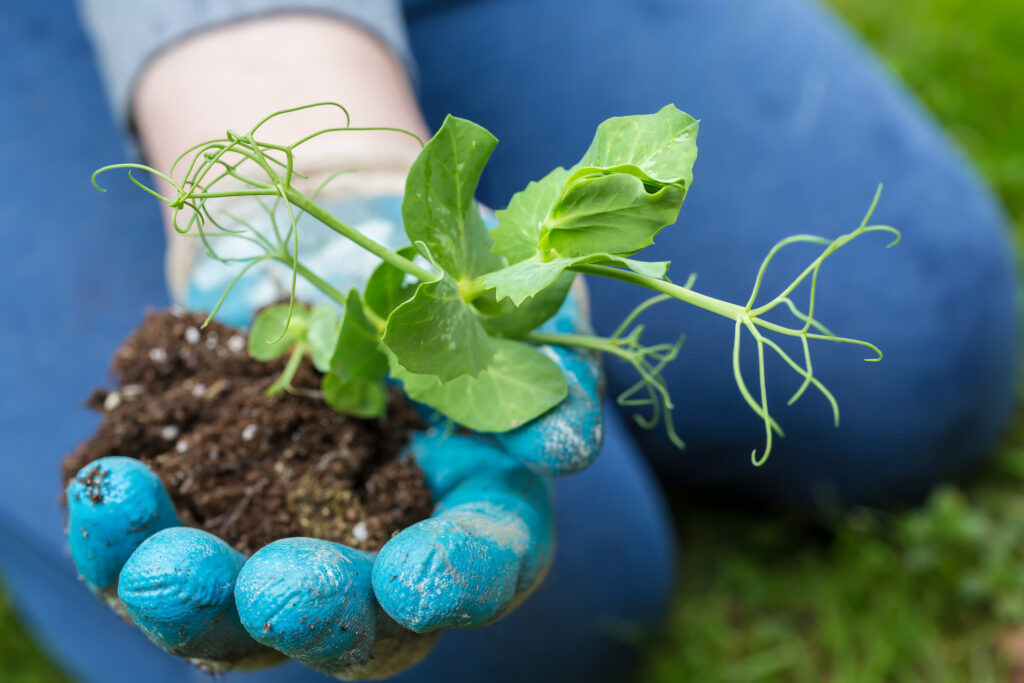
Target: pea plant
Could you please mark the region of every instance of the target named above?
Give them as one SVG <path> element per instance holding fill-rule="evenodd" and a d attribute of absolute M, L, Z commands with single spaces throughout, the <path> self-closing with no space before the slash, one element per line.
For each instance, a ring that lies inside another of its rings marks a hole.
<path fill-rule="evenodd" d="M 788 401 L 792 403 L 813 388 L 830 403 L 837 427 L 840 409 L 834 396 L 814 374 L 809 342 L 823 341 L 857 345 L 869 350 L 868 362 L 882 359 L 880 350 L 867 341 L 835 335 L 814 316 L 819 269 L 833 252 L 865 233 L 885 232 L 900 240 L 894 227 L 868 224 L 879 194 L 857 228 L 832 240 L 802 233 L 782 240 L 768 252 L 754 278 L 749 298 L 743 304 L 724 301 L 695 291 L 693 275 L 680 285 L 668 279 L 669 262 L 636 260 L 664 227 L 674 224 L 693 179 L 698 121 L 670 104 L 654 114 L 610 118 L 599 125 L 588 149 L 572 168 L 559 167 L 515 194 L 488 231 L 473 195 L 497 140 L 486 128 L 449 115 L 433 138 L 425 142 L 407 177 L 401 212 L 409 245 L 393 251 L 339 220 L 316 201 L 330 177 L 310 194 L 296 188 L 295 150 L 326 134 L 373 130 L 416 136 L 398 129 L 354 127 L 341 104 L 323 102 L 272 113 L 243 134 L 232 132 L 187 149 L 166 173 L 141 164 L 118 164 L 98 169 L 92 177 L 112 169 L 127 169 L 130 180 L 171 207 L 176 232 L 198 234 L 210 256 L 226 263 L 246 262 L 210 314 L 211 319 L 235 283 L 254 265 L 271 259 L 291 266 L 291 301 L 262 311 L 250 333 L 250 354 L 261 361 L 292 352 L 282 376 L 267 391 L 291 391 L 291 381 L 305 353 L 322 373 L 322 397 L 336 410 L 362 417 L 378 417 L 386 410 L 387 379 L 401 383 L 407 395 L 470 429 L 486 432 L 509 431 L 542 414 L 567 397 L 565 374 L 537 345 L 565 345 L 608 354 L 629 363 L 639 376 L 636 384 L 618 397 L 619 403 L 646 411 L 636 418 L 647 429 L 663 422 L 673 443 L 683 446 L 672 425 L 673 403 L 662 371 L 680 352 L 682 341 L 644 345 L 638 315 L 653 305 L 676 300 L 734 321 L 732 368 L 740 395 L 764 424 L 765 444 L 751 453 L 753 464 L 763 464 L 782 430 L 769 411 L 764 359 L 770 351 L 782 359 L 803 381 Z M 654 292 L 610 336 L 537 330 L 558 311 L 577 273 L 613 279 Z M 341 292 L 303 264 L 298 251 L 298 217 L 305 213 L 382 261 L 361 291 Z M 336 107 L 344 125 L 319 130 L 287 145 L 261 139 L 261 129 L 270 119 L 313 107 Z M 762 297 L 762 280 L 778 251 L 798 243 L 821 246 L 819 254 L 785 287 L 771 297 Z M 273 235 L 229 214 L 213 211 L 211 201 L 227 197 L 248 197 L 261 204 L 273 224 Z M 259 246 L 256 256 L 230 258 L 218 254 L 212 237 L 235 237 Z M 296 278 L 303 277 L 335 303 L 309 309 L 295 302 Z M 757 356 L 757 387 L 752 391 L 741 369 L 741 341 L 746 333 L 754 339 Z M 137 179 L 131 171 L 140 169 L 164 180 L 173 191 L 164 194 Z M 795 358 L 779 344 L 787 336 L 799 340 L 803 356 Z M 788 326 L 765 317 L 774 311 L 789 312 L 797 322 Z M 803 309 L 794 300 L 794 293 L 804 284 L 809 291 Z"/>

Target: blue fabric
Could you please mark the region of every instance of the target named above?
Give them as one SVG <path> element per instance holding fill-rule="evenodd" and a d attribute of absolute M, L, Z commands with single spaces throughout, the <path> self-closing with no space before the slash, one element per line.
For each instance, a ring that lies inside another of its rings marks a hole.
<path fill-rule="evenodd" d="M 681 305 L 662 304 L 643 317 L 652 344 L 688 334 L 680 357 L 666 373 L 677 410 L 676 426 L 689 448 L 677 452 L 661 431 L 633 430 L 644 451 L 674 483 L 714 487 L 790 505 L 848 502 L 879 504 L 916 498 L 937 481 L 963 473 L 982 459 L 1010 415 L 1017 361 L 1015 275 L 1004 215 L 963 158 L 916 103 L 827 12 L 808 0 L 747 1 L 649 0 L 481 0 L 477 2 L 420 2 L 409 8 L 411 45 L 420 67 L 423 106 L 434 127 L 449 111 L 487 126 L 500 141 L 483 178 L 479 199 L 494 207 L 556 165 L 571 165 L 583 154 L 597 124 L 607 116 L 654 112 L 670 101 L 701 120 L 695 180 L 677 224 L 662 231 L 647 258 L 672 260 L 676 281 L 696 270 L 698 291 L 744 303 L 761 259 L 776 240 L 799 231 L 835 237 L 857 226 L 879 182 L 886 184 L 874 221 L 896 226 L 904 233 L 901 245 L 885 251 L 886 236 L 863 237 L 831 258 L 822 270 L 816 313 L 835 332 L 874 341 L 886 354 L 882 364 L 864 364 L 861 349 L 820 343 L 813 348 L 815 373 L 834 391 L 842 407 L 842 427 L 834 430 L 827 403 L 811 391 L 790 409 L 784 403 L 800 381 L 780 362 L 768 363 L 768 391 L 775 416 L 787 433 L 764 468 L 752 468 L 749 453 L 762 445 L 762 425 L 741 399 L 731 376 L 732 325 L 726 320 Z M 595 328 L 608 334 L 647 293 L 591 277 Z M 765 292 L 776 292 L 817 252 L 796 248 L 777 259 L 765 282 Z M 636 381 L 628 365 L 607 361 L 609 391 L 613 397 Z M 756 384 L 752 343 L 745 348 L 747 377 Z"/>

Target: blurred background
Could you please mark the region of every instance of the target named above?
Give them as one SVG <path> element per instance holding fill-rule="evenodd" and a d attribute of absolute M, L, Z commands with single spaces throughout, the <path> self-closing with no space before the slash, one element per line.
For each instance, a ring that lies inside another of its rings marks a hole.
<path fill-rule="evenodd" d="M 662 634 L 639 641 L 648 654 L 641 681 L 1024 681 L 1024 403 L 1016 423 L 988 464 L 970 480 L 935 490 L 921 506 L 894 514 L 860 508 L 821 524 L 717 506 L 711 501 L 672 500 L 683 561 L 672 617 Z M 1019 245 L 1024 230 L 1024 3 L 1001 0 L 901 0 L 827 0 L 950 131 L 998 193 L 1013 219 Z M 25 632 L 0 591 L 0 672 L 7 683 L 67 680 Z"/>

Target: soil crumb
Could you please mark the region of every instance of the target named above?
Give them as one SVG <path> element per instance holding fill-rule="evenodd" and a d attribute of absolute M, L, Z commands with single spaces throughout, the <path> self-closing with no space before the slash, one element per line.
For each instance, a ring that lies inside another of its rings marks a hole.
<path fill-rule="evenodd" d="M 184 524 L 214 533 L 246 555 L 275 540 L 293 536 L 312 536 L 367 550 L 378 550 L 394 533 L 430 515 L 433 503 L 422 472 L 413 462 L 396 459 L 411 431 L 422 426 L 419 416 L 398 391 L 391 394 L 386 420 L 363 420 L 338 414 L 319 398 L 320 375 L 306 359 L 293 382 L 296 392 L 267 397 L 263 392 L 282 372 L 287 356 L 268 363 L 249 359 L 245 332 L 214 322 L 201 330 L 205 315 L 181 312 L 151 312 L 130 338 L 115 352 L 112 367 L 117 389 L 96 389 L 86 403 L 105 418 L 95 434 L 62 462 L 65 482 L 89 463 L 104 456 L 119 455 L 140 459 L 155 471 L 166 487 Z M 100 494 L 102 472 L 97 467 L 84 472 L 94 502 Z"/>

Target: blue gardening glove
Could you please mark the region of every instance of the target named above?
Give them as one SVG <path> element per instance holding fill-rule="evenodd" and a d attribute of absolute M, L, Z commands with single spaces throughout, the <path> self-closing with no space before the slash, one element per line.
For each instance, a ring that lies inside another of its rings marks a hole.
<path fill-rule="evenodd" d="M 169 498 L 156 476 L 137 460 L 109 456 L 86 466 L 67 487 L 71 555 L 86 585 L 137 624 L 158 646 L 215 670 L 263 665 L 284 654 L 317 670 L 348 679 L 385 677 L 401 671 L 426 655 L 441 629 L 482 626 L 507 614 L 540 584 L 553 555 L 551 488 L 547 475 L 575 472 L 591 463 L 600 448 L 602 375 L 593 355 L 561 348 L 546 349 L 566 373 L 570 387 L 568 399 L 529 424 L 503 435 L 448 435 L 437 429 L 415 434 L 405 454 L 420 465 L 437 502 L 433 516 L 398 533 L 376 554 L 313 538 L 282 539 L 263 548 L 247 559 L 214 535 L 180 525 Z M 397 199 L 352 200 L 331 209 L 347 222 L 385 242 L 402 239 Z M 224 322 L 248 321 L 254 308 L 278 298 L 275 273 L 251 273 L 241 282 Z M 199 259 L 184 302 L 191 308 L 208 308 L 222 276 Z M 546 328 L 566 332 L 587 328 L 578 298 L 573 295 Z M 351 287 L 352 262 L 334 246 L 330 262 L 347 264 L 332 284 Z M 308 243 L 299 246 L 306 262 L 317 260 L 325 250 Z M 315 299 L 315 294 L 299 291 L 302 298 Z"/>

